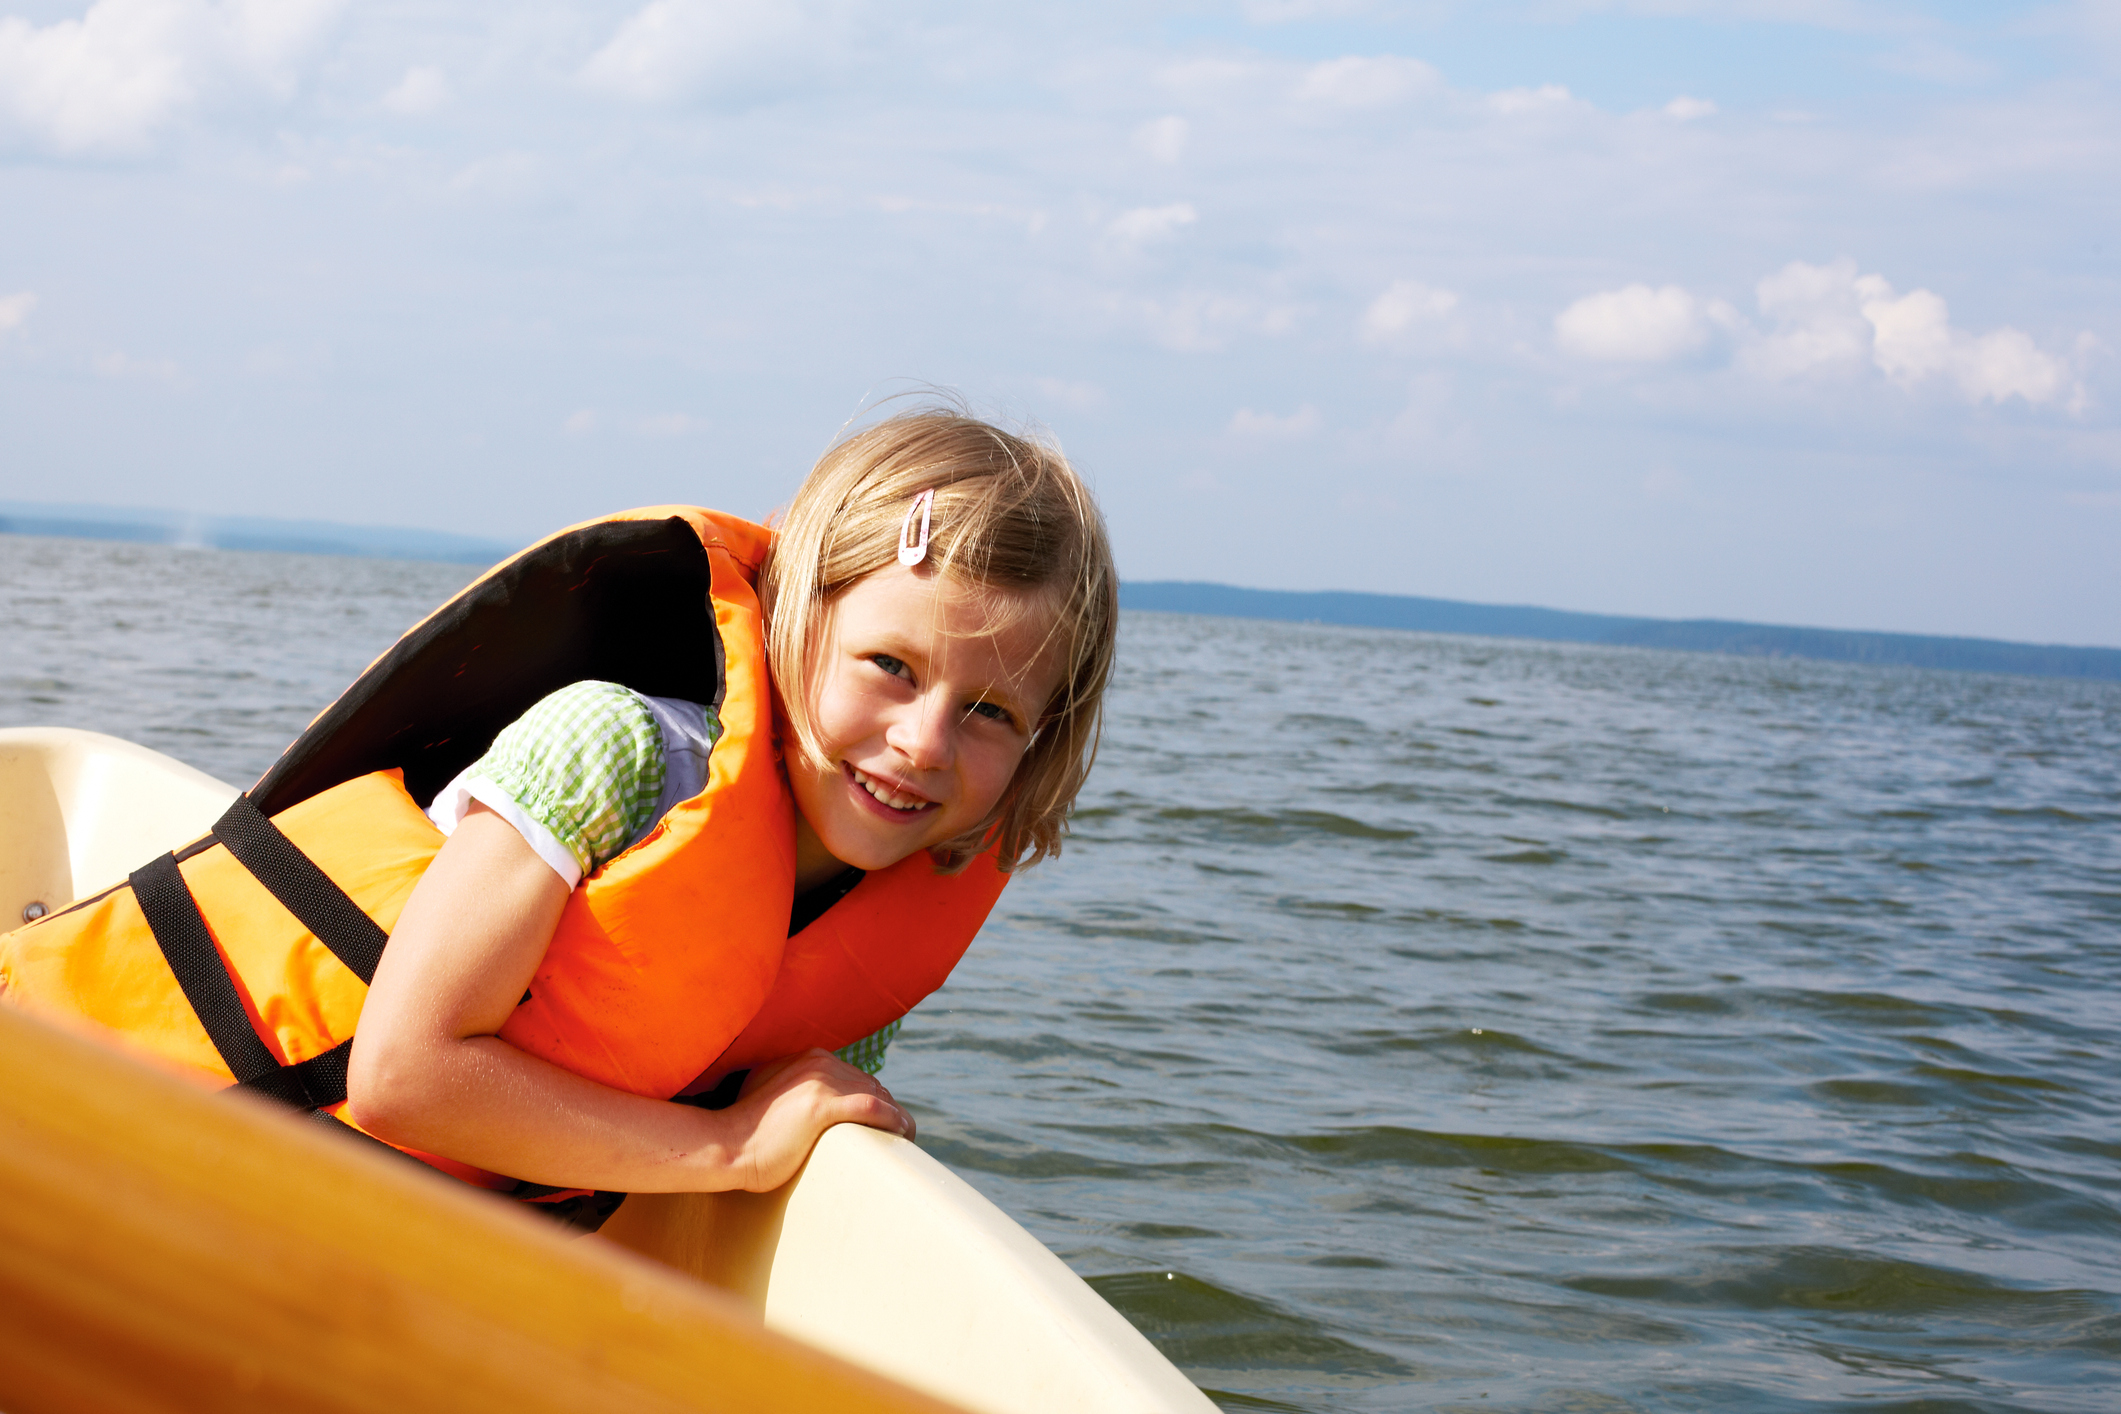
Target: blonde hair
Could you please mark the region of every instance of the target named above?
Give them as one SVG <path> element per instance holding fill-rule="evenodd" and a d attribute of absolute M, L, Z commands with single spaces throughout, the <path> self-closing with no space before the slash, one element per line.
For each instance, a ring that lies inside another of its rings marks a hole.
<path fill-rule="evenodd" d="M 1059 853 L 1069 814 L 1097 753 L 1118 617 L 1117 579 L 1104 523 L 1087 487 L 1054 444 L 999 429 L 954 408 L 904 412 L 846 435 L 817 462 L 780 523 L 759 584 L 769 653 L 796 748 L 818 763 L 826 758 L 812 715 L 811 675 L 835 599 L 861 579 L 896 560 L 900 533 L 915 495 L 933 489 L 927 566 L 972 585 L 1033 601 L 1056 614 L 1048 643 L 1058 643 L 1063 670 L 1059 686 L 1030 725 L 1034 738 L 993 811 L 972 829 L 930 850 L 940 870 L 954 874 L 988 847 L 995 847 L 1005 873 Z"/>

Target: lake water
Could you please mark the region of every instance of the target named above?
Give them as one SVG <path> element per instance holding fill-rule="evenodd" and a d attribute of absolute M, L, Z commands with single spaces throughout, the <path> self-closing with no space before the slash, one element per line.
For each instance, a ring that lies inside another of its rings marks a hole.
<path fill-rule="evenodd" d="M 923 1143 L 1050 1244 L 1230 1410 L 2108 1411 L 2121 1401 L 2121 686 L 1538 644 L 1160 615 L 1126 617 L 1106 747 L 1064 858 L 1018 881 L 953 981 L 910 1019 L 885 1076 L 919 1114 Z M 245 784 L 373 655 L 469 576 L 461 567 L 0 537 L 0 725 L 52 723 L 108 730 Z"/>

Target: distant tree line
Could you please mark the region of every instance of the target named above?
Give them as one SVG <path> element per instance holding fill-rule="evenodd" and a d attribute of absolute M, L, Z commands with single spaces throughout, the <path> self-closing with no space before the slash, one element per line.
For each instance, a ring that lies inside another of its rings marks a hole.
<path fill-rule="evenodd" d="M 1211 583 L 1157 581 L 1122 584 L 1121 605 L 1133 609 L 1375 628 L 1901 666 L 2121 681 L 2121 649 L 2036 645 L 1995 640 L 1766 625 L 1717 620 L 1672 620 L 1591 614 L 1531 607 L 1486 605 L 1439 599 L 1333 591 L 1302 592 L 1247 589 Z"/>

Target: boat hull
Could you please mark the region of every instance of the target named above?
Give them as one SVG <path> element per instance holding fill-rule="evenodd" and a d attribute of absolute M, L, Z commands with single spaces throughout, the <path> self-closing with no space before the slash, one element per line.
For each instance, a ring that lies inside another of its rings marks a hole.
<path fill-rule="evenodd" d="M 775 1333 L 959 1406 L 989 1414 L 1050 1414 L 1091 1409 L 1110 1414 L 1205 1414 L 1214 1407 L 1141 1335 L 1045 1247 L 948 1169 L 898 1136 L 847 1125 L 827 1131 L 797 1178 L 773 1193 L 634 1195 L 597 1236 L 571 1245 L 606 1262 L 648 1258 Z M 139 863 L 204 835 L 236 789 L 136 744 L 88 732 L 32 728 L 0 731 L 0 907 L 0 926 L 10 926 L 32 902 L 53 911 L 120 881 Z M 332 1183 L 386 1182 L 392 1203 L 425 1196 L 484 1209 L 498 1205 L 420 1173 L 410 1188 L 365 1151 L 341 1155 L 364 1180 L 339 1174 Z M 307 1129 L 295 1118 L 243 1100 L 188 1095 L 247 1124 Z M 366 1149 L 301 1131 L 285 1137 L 298 1148 Z M 26 1090 L 0 1082 L 0 1126 Z M 142 1094 L 177 1082 L 139 1069 Z M 383 1235 L 380 1258 L 418 1261 Z M 242 1226 L 240 1201 L 214 1221 Z M 277 1206 L 260 1199 L 261 1217 L 280 1222 Z M 183 1168 L 181 1145 L 162 1161 Z"/>

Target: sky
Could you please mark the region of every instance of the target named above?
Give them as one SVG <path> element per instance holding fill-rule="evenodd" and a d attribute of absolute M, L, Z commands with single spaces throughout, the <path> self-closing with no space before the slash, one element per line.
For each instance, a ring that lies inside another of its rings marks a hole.
<path fill-rule="evenodd" d="M 865 0 L 528 0 L 505 6 L 395 0 L 0 0 L 0 498 L 409 526 L 519 541 L 620 506 L 687 500 L 758 517 L 785 502 L 816 455 L 879 398 L 935 386 L 1056 437 L 1099 490 L 1125 577 L 1362 590 L 1581 610 L 2121 645 L 2121 4 L 1730 3 L 1079 0 L 1044 6 Z"/>

